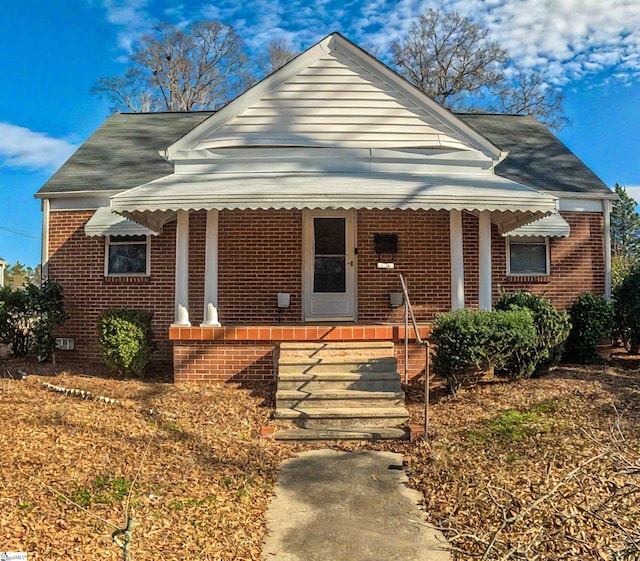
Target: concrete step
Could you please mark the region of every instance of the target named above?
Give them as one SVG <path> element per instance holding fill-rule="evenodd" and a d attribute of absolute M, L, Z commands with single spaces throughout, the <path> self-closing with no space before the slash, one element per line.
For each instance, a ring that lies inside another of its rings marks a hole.
<path fill-rule="evenodd" d="M 369 358 L 365 360 L 354 357 L 330 357 L 326 358 L 284 357 L 281 356 L 278 362 L 278 370 L 279 374 L 299 373 L 309 374 L 330 373 L 357 373 L 397 371 L 397 360 L 392 357 Z"/>
<path fill-rule="evenodd" d="M 404 440 L 408 439 L 408 433 L 402 429 L 396 428 L 374 427 L 363 427 L 355 429 L 278 429 L 275 433 L 275 440 L 282 441 L 325 441 L 348 440 L 363 440 L 367 441 L 386 440 Z"/>
<path fill-rule="evenodd" d="M 404 407 L 363 407 L 341 408 L 316 408 L 298 407 L 296 408 L 277 408 L 275 414 L 275 420 L 291 422 L 297 428 L 320 429 L 330 428 L 349 429 L 368 427 L 393 427 L 409 421 L 407 411 Z"/>
<path fill-rule="evenodd" d="M 280 358 L 287 358 L 300 357 L 315 358 L 344 357 L 360 357 L 371 358 L 394 357 L 394 346 L 393 342 L 381 341 L 368 342 L 346 342 L 324 343 L 280 343 Z"/>
<path fill-rule="evenodd" d="M 292 373 L 278 375 L 278 390 L 293 390 L 304 391 L 308 393 L 324 390 L 388 391 L 393 392 L 401 392 L 401 381 L 397 371 L 389 372 L 335 373 L 308 374 Z"/>
<path fill-rule="evenodd" d="M 384 407 L 403 406 L 405 402 L 404 391 L 376 391 L 354 390 L 316 390 L 312 392 L 301 390 L 287 390 L 279 389 L 276 394 L 276 408 L 305 407 L 327 407 L 331 408 L 342 407 L 366 407 L 379 406 Z"/>

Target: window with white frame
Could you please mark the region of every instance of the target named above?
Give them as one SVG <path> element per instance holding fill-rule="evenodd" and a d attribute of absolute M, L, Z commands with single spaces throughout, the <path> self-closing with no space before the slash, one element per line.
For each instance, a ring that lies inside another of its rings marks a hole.
<path fill-rule="evenodd" d="M 508 275 L 550 275 L 549 247 L 549 237 L 513 237 L 507 239 L 507 253 Z"/>
<path fill-rule="evenodd" d="M 148 276 L 150 269 L 150 240 L 149 236 L 143 235 L 129 236 L 106 236 L 105 269 L 105 276 Z"/>

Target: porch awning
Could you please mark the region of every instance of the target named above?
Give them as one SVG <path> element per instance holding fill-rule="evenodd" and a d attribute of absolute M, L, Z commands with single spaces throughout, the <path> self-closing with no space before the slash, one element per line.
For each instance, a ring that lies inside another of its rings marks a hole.
<path fill-rule="evenodd" d="M 545 217 L 537 221 L 533 222 L 509 232 L 506 232 L 502 235 L 513 237 L 537 237 L 541 236 L 546 237 L 570 237 L 570 226 L 560 214 L 556 213 Z"/>
<path fill-rule="evenodd" d="M 119 236 L 142 235 L 158 235 L 156 232 L 111 211 L 110 207 L 99 207 L 85 225 L 85 234 L 88 236 L 98 236 L 115 235 Z"/>
<path fill-rule="evenodd" d="M 553 213 L 557 212 L 557 198 L 492 174 L 425 174 L 421 175 L 381 173 L 343 173 L 329 172 L 325 174 L 318 173 L 266 174 L 173 174 L 111 197 L 111 209 L 155 230 L 161 229 L 162 225 L 173 218 L 177 210 L 292 209 L 424 209 L 443 210 L 490 211 L 501 232 L 509 231 Z"/>

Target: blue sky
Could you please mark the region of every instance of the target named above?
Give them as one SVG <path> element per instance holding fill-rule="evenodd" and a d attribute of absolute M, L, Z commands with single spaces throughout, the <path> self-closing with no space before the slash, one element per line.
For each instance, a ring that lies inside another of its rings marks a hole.
<path fill-rule="evenodd" d="M 0 256 L 12 264 L 18 260 L 34 267 L 40 260 L 41 211 L 33 195 L 63 161 L 109 116 L 108 103 L 88 93 L 98 77 L 120 74 L 126 67 L 127 56 L 136 39 L 160 20 L 176 24 L 212 18 L 234 26 L 246 43 L 248 54 L 257 54 L 269 40 L 284 39 L 295 49 L 303 50 L 335 30 L 365 48 L 374 47 L 384 61 L 390 42 L 403 36 L 415 16 L 440 3 L 432 0 L 223 0 L 215 3 L 149 0 L 0 0 L 0 62 L 4 85 L 0 92 Z M 445 5 L 489 27 L 492 35 L 522 67 L 540 70 L 549 82 L 562 88 L 566 96 L 565 111 L 571 122 L 558 135 L 609 187 L 621 182 L 640 200 L 640 0 L 448 0 Z"/>

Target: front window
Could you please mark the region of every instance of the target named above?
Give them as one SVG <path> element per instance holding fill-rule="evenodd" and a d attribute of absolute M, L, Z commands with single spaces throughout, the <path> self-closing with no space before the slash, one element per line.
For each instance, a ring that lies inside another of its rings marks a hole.
<path fill-rule="evenodd" d="M 141 235 L 137 236 L 107 236 L 105 263 L 105 272 L 106 276 L 147 276 L 149 273 L 149 236 Z"/>
<path fill-rule="evenodd" d="M 549 260 L 549 249 L 548 238 L 539 237 L 508 238 L 508 275 L 547 275 L 550 273 Z"/>

